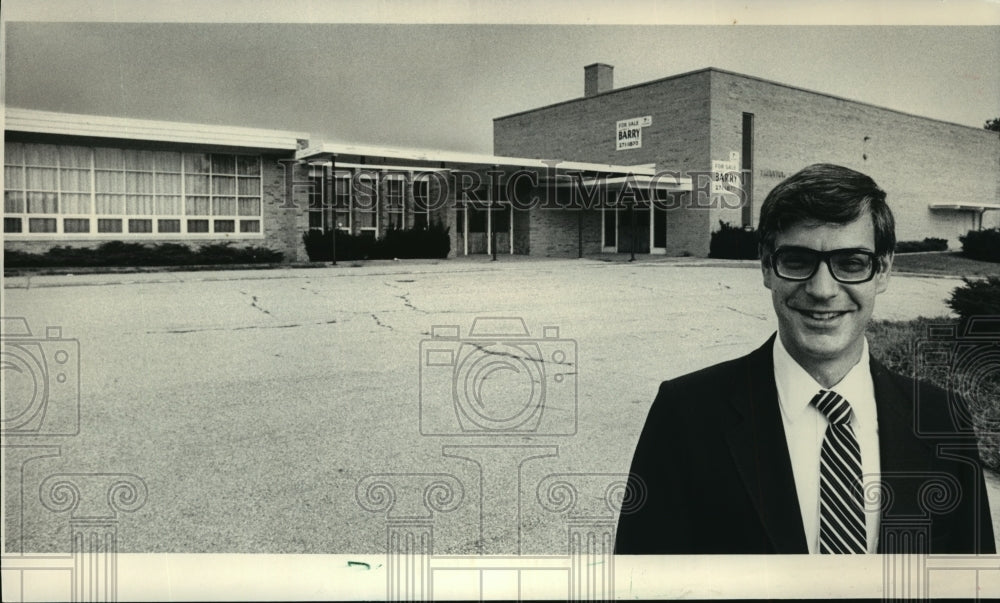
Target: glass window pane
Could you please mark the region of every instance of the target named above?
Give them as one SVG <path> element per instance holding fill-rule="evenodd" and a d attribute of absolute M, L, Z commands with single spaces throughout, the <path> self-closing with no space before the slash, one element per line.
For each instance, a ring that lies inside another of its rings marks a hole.
<path fill-rule="evenodd" d="M 23 165 L 24 161 L 24 148 L 22 143 L 10 142 L 5 142 L 4 146 L 5 154 L 4 161 L 5 165 Z"/>
<path fill-rule="evenodd" d="M 125 168 L 128 170 L 153 171 L 155 164 L 153 151 L 143 150 L 127 149 L 124 151 L 125 163 Z"/>
<path fill-rule="evenodd" d="M 126 197 L 126 214 L 131 215 L 153 215 L 155 212 L 155 202 L 153 196 L 130 196 Z"/>
<path fill-rule="evenodd" d="M 107 169 L 120 170 L 124 168 L 124 154 L 122 149 L 104 148 L 94 148 L 94 164 L 97 169 Z"/>
<path fill-rule="evenodd" d="M 180 220 L 174 219 L 162 219 L 158 221 L 158 232 L 163 233 L 180 233 Z"/>
<path fill-rule="evenodd" d="M 240 198 L 238 202 L 238 211 L 240 216 L 260 216 L 260 198 Z"/>
<path fill-rule="evenodd" d="M 160 215 L 178 215 L 182 213 L 181 208 L 181 197 L 164 197 L 158 196 L 156 199 L 156 213 Z"/>
<path fill-rule="evenodd" d="M 122 220 L 118 219 L 98 219 L 98 232 L 103 233 L 118 233 L 122 232 Z"/>
<path fill-rule="evenodd" d="M 36 233 L 55 233 L 57 229 L 56 219 L 52 218 L 29 218 L 29 232 Z"/>
<path fill-rule="evenodd" d="M 91 154 L 90 149 L 86 147 L 66 146 L 61 146 L 59 149 L 59 159 L 61 168 L 90 168 L 91 164 Z"/>
<path fill-rule="evenodd" d="M 58 165 L 58 147 L 52 145 L 26 144 L 24 149 L 25 151 L 25 161 L 27 165 L 36 166 L 50 166 L 54 167 Z"/>
<path fill-rule="evenodd" d="M 218 233 L 226 233 L 235 232 L 235 220 L 214 220 L 214 231 Z"/>
<path fill-rule="evenodd" d="M 100 192 L 115 193 L 124 192 L 125 188 L 124 183 L 124 174 L 120 172 L 97 171 L 95 174 L 95 181 L 96 191 Z"/>
<path fill-rule="evenodd" d="M 184 153 L 184 170 L 186 174 L 206 174 L 211 172 L 211 164 L 210 155 L 206 154 L 190 153 Z"/>
<path fill-rule="evenodd" d="M 260 178 L 238 178 L 238 194 L 243 195 L 260 195 Z M 317 187 L 317 192 L 322 192 L 318 189 Z"/>
<path fill-rule="evenodd" d="M 89 219 L 71 218 L 65 218 L 63 225 L 65 233 L 89 233 L 90 228 L 89 226 L 90 222 Z"/>
<path fill-rule="evenodd" d="M 213 174 L 235 174 L 235 156 L 231 155 L 227 155 L 213 154 L 211 157 Z"/>
<path fill-rule="evenodd" d="M 65 193 L 61 195 L 60 211 L 64 214 L 90 214 L 91 200 L 90 194 L 75 194 Z"/>
<path fill-rule="evenodd" d="M 187 220 L 187 233 L 207 233 L 209 230 L 209 220 L 197 219 L 199 220 Z"/>
<path fill-rule="evenodd" d="M 154 152 L 154 159 L 155 169 L 159 172 L 172 172 L 179 173 L 181 170 L 181 154 L 176 152 Z"/>
<path fill-rule="evenodd" d="M 27 199 L 27 213 L 57 213 L 58 209 L 58 198 L 56 193 L 29 192 Z"/>
<path fill-rule="evenodd" d="M 58 170 L 53 168 L 27 168 L 27 189 L 42 190 L 54 191 L 58 190 Z"/>
<path fill-rule="evenodd" d="M 254 232 L 252 233 L 260 232 L 260 220 L 240 220 L 240 232 Z"/>
<path fill-rule="evenodd" d="M 237 157 L 237 173 L 241 175 L 260 175 L 260 164 L 259 157 L 255 156 L 246 156 L 242 155 Z"/>
<path fill-rule="evenodd" d="M 214 195 L 236 195 L 236 187 L 235 178 L 231 177 L 226 177 L 212 176 L 212 191 Z"/>
<path fill-rule="evenodd" d="M 17 191 L 5 191 L 4 198 L 4 213 L 23 213 L 25 209 L 25 197 L 24 193 Z"/>
<path fill-rule="evenodd" d="M 22 232 L 23 227 L 21 218 L 12 218 L 4 217 L 4 233 L 18 233 Z"/>
<path fill-rule="evenodd" d="M 152 233 L 152 219 L 128 219 L 128 228 L 130 233 Z"/>
<path fill-rule="evenodd" d="M 174 174 L 157 174 L 155 180 L 156 192 L 159 194 L 180 195 L 181 191 L 181 176 Z"/>
<path fill-rule="evenodd" d="M 209 198 L 205 197 L 186 197 L 186 215 L 210 215 L 210 209 Z"/>
<path fill-rule="evenodd" d="M 62 191 L 77 192 L 89 192 L 91 189 L 91 179 L 89 170 L 64 169 L 60 172 L 61 178 L 61 187 Z"/>
<path fill-rule="evenodd" d="M 126 192 L 135 193 L 152 194 L 154 191 L 154 179 L 152 173 L 140 173 L 128 172 L 126 175 Z"/>
<path fill-rule="evenodd" d="M 96 205 L 96 213 L 107 215 L 116 215 L 124 213 L 124 195 L 119 195 L 97 194 L 95 199 Z"/>
<path fill-rule="evenodd" d="M 20 189 L 24 188 L 24 168 L 16 166 L 4 166 L 4 188 L 8 190 L 13 189 Z"/>
<path fill-rule="evenodd" d="M 358 228 L 362 228 L 375 227 L 375 216 L 374 212 L 355 212 L 356 221 L 355 226 Z"/>
<path fill-rule="evenodd" d="M 185 190 L 188 194 L 205 195 L 209 193 L 209 176 L 191 176 L 189 175 L 185 177 Z"/>
<path fill-rule="evenodd" d="M 217 197 L 213 199 L 213 210 L 212 214 L 215 215 L 227 216 L 236 214 L 236 199 L 231 197 Z"/>

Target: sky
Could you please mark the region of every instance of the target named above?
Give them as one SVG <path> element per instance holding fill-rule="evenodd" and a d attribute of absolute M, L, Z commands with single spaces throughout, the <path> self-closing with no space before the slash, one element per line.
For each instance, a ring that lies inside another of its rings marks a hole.
<path fill-rule="evenodd" d="M 234 11 L 234 1 L 220 2 L 211 10 L 183 10 L 211 5 L 180 0 L 146 3 L 139 0 L 94 0 L 87 2 L 9 0 L 4 9 L 4 99 L 7 106 L 62 112 L 279 129 L 306 133 L 313 140 L 491 153 L 493 118 L 578 97 L 583 95 L 583 66 L 596 62 L 612 64 L 617 88 L 711 66 L 977 128 L 1000 113 L 1000 2 L 965 3 L 986 11 L 950 12 L 896 20 L 887 3 L 870 3 L 882 9 L 867 14 L 869 25 L 855 25 L 860 20 L 774 10 L 764 16 L 724 10 L 726 2 L 714 2 L 709 13 L 669 12 L 684 3 L 632 3 L 633 12 L 587 10 L 577 13 L 559 13 L 570 4 L 543 1 L 534 12 L 473 11 L 478 2 L 422 2 L 423 12 L 403 10 L 415 6 L 383 1 L 372 3 L 367 14 L 352 4 L 334 3 L 345 11 L 322 11 L 332 3 L 288 2 L 248 3 L 268 10 Z M 988 25 L 922 25 L 947 21 Z M 518 1 L 496 6 L 521 9 Z M 206 22 L 239 19 L 241 23 Z"/>

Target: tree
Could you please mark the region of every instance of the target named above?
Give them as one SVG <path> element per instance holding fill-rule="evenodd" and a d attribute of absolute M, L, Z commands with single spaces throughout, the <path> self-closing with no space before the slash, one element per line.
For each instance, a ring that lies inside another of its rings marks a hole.
<path fill-rule="evenodd" d="M 993 131 L 1000 132 L 1000 117 L 988 120 L 987 120 L 984 126 L 985 129 Z"/>

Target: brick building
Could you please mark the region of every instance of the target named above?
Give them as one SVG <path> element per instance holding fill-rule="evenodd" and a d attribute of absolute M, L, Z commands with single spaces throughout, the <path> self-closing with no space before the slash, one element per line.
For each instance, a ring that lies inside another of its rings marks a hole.
<path fill-rule="evenodd" d="M 94 246 L 110 240 L 265 246 L 283 253 L 287 261 L 307 260 L 302 234 L 314 229 L 379 238 L 392 229 L 418 228 L 437 223 L 449 228 L 452 256 L 496 253 L 567 257 L 617 252 L 705 256 L 719 222 L 755 227 L 761 201 L 779 180 L 813 162 L 839 163 L 871 174 L 887 192 L 897 219 L 899 240 L 945 237 L 953 248 L 968 229 L 1000 226 L 1000 195 L 1000 140 L 996 133 L 938 121 L 720 70 L 706 69 L 614 90 L 612 67 L 598 63 L 585 68 L 584 97 L 494 119 L 494 155 L 314 142 L 305 133 L 53 113 L 13 108 L 6 109 L 4 155 L 4 248 L 40 252 L 57 245 Z"/>
<path fill-rule="evenodd" d="M 840 164 L 870 174 L 886 192 L 897 221 L 899 240 L 921 240 L 926 237 L 946 238 L 952 248 L 958 248 L 958 237 L 973 228 L 1000 226 L 1000 210 L 1000 137 L 994 132 L 948 123 L 713 68 L 704 69 L 618 89 L 613 88 L 613 67 L 598 63 L 586 67 L 583 97 L 494 119 L 494 153 L 622 164 L 653 164 L 656 170 L 677 173 L 692 179 L 693 193 L 671 203 L 640 203 L 637 247 L 653 253 L 707 255 L 711 232 L 722 222 L 749 227 L 756 226 L 760 204 L 774 184 L 809 164 L 823 162 Z M 605 213 L 601 249 L 627 251 L 626 207 Z M 557 219 L 535 220 L 537 239 L 559 238 L 566 226 Z M 733 187 L 719 186 L 718 177 L 744 175 Z"/>

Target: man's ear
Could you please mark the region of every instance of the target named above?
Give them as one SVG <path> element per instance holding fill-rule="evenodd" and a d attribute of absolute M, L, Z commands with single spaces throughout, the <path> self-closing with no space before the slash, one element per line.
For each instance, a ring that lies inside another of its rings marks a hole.
<path fill-rule="evenodd" d="M 880 269 L 875 277 L 876 281 L 876 293 L 882 293 L 887 290 L 894 256 L 891 252 L 879 260 L 880 264 Z"/>

